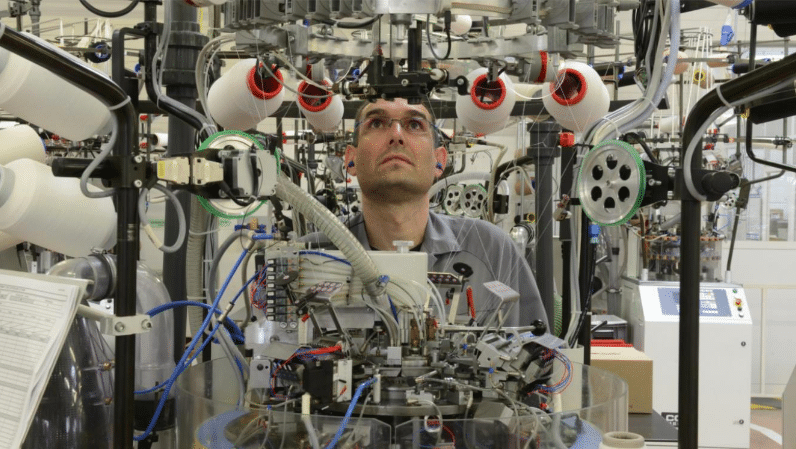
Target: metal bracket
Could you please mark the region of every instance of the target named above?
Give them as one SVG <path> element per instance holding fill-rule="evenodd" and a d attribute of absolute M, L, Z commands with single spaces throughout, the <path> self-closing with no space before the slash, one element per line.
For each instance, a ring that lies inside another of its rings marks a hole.
<path fill-rule="evenodd" d="M 84 305 L 79 305 L 77 311 L 79 315 L 98 322 L 101 332 L 106 335 L 117 336 L 132 335 L 151 331 L 152 323 L 150 317 L 145 314 L 139 314 L 132 316 L 119 317 L 96 310 Z"/>

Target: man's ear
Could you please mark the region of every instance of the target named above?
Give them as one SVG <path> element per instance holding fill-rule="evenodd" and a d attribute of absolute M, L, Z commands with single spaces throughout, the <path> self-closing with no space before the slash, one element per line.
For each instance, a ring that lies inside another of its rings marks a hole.
<path fill-rule="evenodd" d="M 356 152 L 356 147 L 351 145 L 347 145 L 344 158 L 344 168 L 348 174 L 352 176 L 356 176 L 356 167 L 354 161 L 355 156 Z"/>
<path fill-rule="evenodd" d="M 434 151 L 434 156 L 437 166 L 436 177 L 440 177 L 445 169 L 447 162 L 448 153 L 445 146 L 438 146 Z"/>

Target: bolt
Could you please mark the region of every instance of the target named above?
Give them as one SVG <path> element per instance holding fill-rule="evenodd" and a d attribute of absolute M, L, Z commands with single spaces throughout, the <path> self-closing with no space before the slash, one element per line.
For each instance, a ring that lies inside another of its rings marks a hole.
<path fill-rule="evenodd" d="M 648 185 L 652 187 L 661 185 L 662 183 L 663 182 L 653 179 L 649 179 L 648 181 Z"/>
<path fill-rule="evenodd" d="M 139 188 L 141 188 L 143 184 L 144 183 L 140 180 L 134 180 L 133 183 L 134 187 Z"/>
<path fill-rule="evenodd" d="M 122 323 L 120 322 L 116 324 L 114 328 L 117 332 L 121 332 L 125 330 L 125 325 Z"/>
<path fill-rule="evenodd" d="M 409 84 L 409 80 L 405 78 L 401 80 L 401 85 L 404 86 L 408 86 Z"/>
<path fill-rule="evenodd" d="M 139 155 L 135 155 L 133 159 L 135 163 L 142 163 L 144 160 L 143 156 Z"/>
<path fill-rule="evenodd" d="M 463 78 L 458 78 L 456 81 L 457 85 L 464 85 L 465 81 Z"/>
<path fill-rule="evenodd" d="M 152 328 L 152 324 L 151 321 L 147 320 L 143 320 L 141 324 L 142 328 L 145 329 L 150 329 Z"/>

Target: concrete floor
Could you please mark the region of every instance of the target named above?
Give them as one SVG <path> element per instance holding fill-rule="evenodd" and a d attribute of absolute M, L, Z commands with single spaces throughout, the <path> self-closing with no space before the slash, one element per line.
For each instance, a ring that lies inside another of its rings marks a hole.
<path fill-rule="evenodd" d="M 750 449 L 782 449 L 781 441 L 782 431 L 782 410 L 768 407 L 758 409 L 752 409 L 751 414 L 752 430 L 750 434 Z M 774 440 L 779 437 L 779 442 Z"/>

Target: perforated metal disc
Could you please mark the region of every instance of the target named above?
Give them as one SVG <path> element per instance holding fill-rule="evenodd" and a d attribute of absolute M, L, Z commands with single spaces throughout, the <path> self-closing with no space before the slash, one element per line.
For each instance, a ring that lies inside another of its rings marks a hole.
<path fill-rule="evenodd" d="M 442 207 L 446 214 L 456 216 L 462 215 L 463 211 L 461 207 L 461 199 L 463 191 L 463 187 L 459 185 L 451 185 L 446 188 L 444 200 L 442 202 Z"/>
<path fill-rule="evenodd" d="M 461 202 L 461 206 L 466 216 L 472 218 L 478 218 L 483 215 L 484 207 L 487 197 L 487 192 L 485 188 L 477 183 L 466 187 L 464 190 Z"/>
<path fill-rule="evenodd" d="M 636 213 L 644 196 L 646 181 L 644 165 L 635 148 L 625 142 L 610 139 L 599 144 L 586 154 L 582 162 L 576 188 L 584 212 L 593 222 L 603 225 L 618 225 L 626 222 Z"/>

